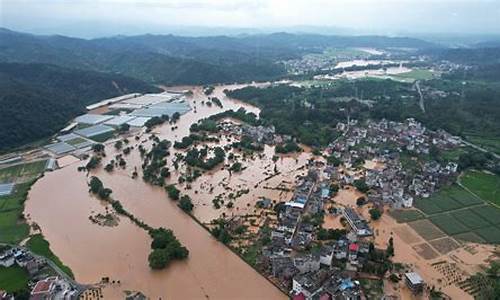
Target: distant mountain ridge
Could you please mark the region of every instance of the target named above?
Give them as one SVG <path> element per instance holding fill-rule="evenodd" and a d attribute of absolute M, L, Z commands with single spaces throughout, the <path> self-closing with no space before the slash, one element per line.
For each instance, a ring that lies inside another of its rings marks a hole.
<path fill-rule="evenodd" d="M 172 84 L 199 84 L 273 79 L 285 74 L 284 68 L 275 62 L 279 60 L 295 58 L 307 52 L 318 51 L 326 47 L 372 47 L 379 48 L 398 47 L 423 49 L 435 47 L 435 44 L 412 38 L 393 38 L 378 36 L 362 36 L 356 37 L 279 33 L 260 35 L 249 35 L 237 37 L 218 36 L 206 37 L 185 37 L 170 35 L 153 35 L 119 36 L 86 40 L 61 36 L 40 36 L 16 32 L 0 28 L 0 62 L 47 63 L 66 67 L 123 74 L 153 83 Z"/>

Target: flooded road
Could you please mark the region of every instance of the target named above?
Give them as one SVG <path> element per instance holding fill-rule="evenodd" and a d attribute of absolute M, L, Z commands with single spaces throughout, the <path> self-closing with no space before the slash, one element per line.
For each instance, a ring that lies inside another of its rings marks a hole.
<path fill-rule="evenodd" d="M 167 196 L 162 188 L 150 186 L 140 179 L 132 179 L 131 174 L 135 166 L 140 170 L 141 161 L 139 152 L 135 149 L 126 158 L 128 168 L 108 173 L 101 169 L 95 172 L 105 185 L 113 190 L 113 198 L 119 200 L 128 211 L 151 226 L 170 228 L 191 253 L 186 261 L 175 262 L 163 271 L 152 271 L 147 264 L 151 240 L 146 232 L 134 225 L 125 217 L 120 217 L 119 226 L 105 227 L 90 222 L 89 216 L 98 213 L 106 213 L 106 205 L 88 194 L 87 175 L 76 170 L 83 162 L 76 162 L 54 172 L 48 173 L 33 186 L 28 198 L 25 211 L 30 221 L 38 224 L 55 254 L 71 268 L 77 280 L 83 283 L 97 283 L 105 276 L 116 282 L 103 290 L 106 299 L 124 298 L 123 290 L 138 290 L 153 299 L 286 299 L 285 295 L 222 244 L 213 239 L 209 233 L 181 210 Z M 258 109 L 226 98 L 222 91 L 231 86 L 218 86 L 212 94 L 222 100 L 224 109 L 213 106 L 201 105 L 201 100 L 207 100 L 200 87 L 193 90 L 195 94 L 188 99 L 193 110 L 184 115 L 175 125 L 165 124 L 155 130 L 158 136 L 174 142 L 189 134 L 189 128 L 192 123 L 207 116 L 230 108 L 235 109 L 244 106 L 248 110 L 258 113 Z M 116 149 L 110 144 L 105 147 L 107 155 L 104 164 L 114 157 Z M 192 194 L 193 202 L 203 202 L 207 200 L 200 189 L 199 195 Z M 203 212 L 199 216 L 206 216 L 207 221 L 214 215 Z M 130 145 L 139 143 L 132 139 Z M 193 214 L 198 215 L 196 206 Z"/>

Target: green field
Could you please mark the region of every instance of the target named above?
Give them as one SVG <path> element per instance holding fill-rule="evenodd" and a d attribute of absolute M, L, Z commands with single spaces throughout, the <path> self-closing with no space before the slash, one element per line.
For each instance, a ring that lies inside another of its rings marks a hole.
<path fill-rule="evenodd" d="M 471 207 L 471 211 L 478 215 L 485 220 L 490 223 L 496 225 L 496 224 L 500 224 L 500 209 L 497 208 L 490 205 L 483 205 L 485 206 L 480 206 L 472 208 Z"/>
<path fill-rule="evenodd" d="M 464 210 L 460 210 L 450 213 L 451 216 L 457 220 L 458 220 L 469 229 L 471 229 L 471 230 L 489 226 L 491 225 L 490 223 L 480 216 L 472 211 L 471 209 L 466 209 Z"/>
<path fill-rule="evenodd" d="M 428 219 L 437 226 L 448 235 L 453 235 L 461 233 L 467 232 L 470 230 L 450 214 L 438 214 L 440 215 L 433 216 Z"/>
<path fill-rule="evenodd" d="M 4 290 L 10 293 L 17 292 L 24 290 L 28 288 L 29 275 L 26 270 L 16 265 L 8 268 L 2 267 L 0 265 L 0 290 Z"/>
<path fill-rule="evenodd" d="M 393 210 L 389 211 L 389 214 L 399 223 L 404 223 L 413 221 L 425 218 L 425 217 L 420 211 L 412 209 L 396 209 L 398 210 Z"/>
<path fill-rule="evenodd" d="M 420 210 L 395 210 L 388 213 L 399 222 L 406 222 L 426 240 L 433 240 L 440 236 L 440 231 L 457 239 L 465 241 L 496 244 L 500 243 L 500 209 L 487 203 L 491 202 L 500 205 L 500 199 L 498 199 L 500 183 L 500 177 L 495 175 L 477 171 L 468 171 L 459 179 L 466 189 L 456 184 L 443 188 L 429 198 L 417 199 L 414 206 Z"/>
<path fill-rule="evenodd" d="M 480 134 L 466 133 L 465 135 L 466 139 L 472 143 L 482 147 L 486 149 L 487 150 L 500 154 L 500 137 L 496 136 L 485 136 Z"/>
<path fill-rule="evenodd" d="M 67 144 L 74 146 L 87 142 L 85 141 L 88 141 L 82 138 L 79 137 L 66 141 Z"/>
<path fill-rule="evenodd" d="M 49 259 L 55 263 L 60 269 L 73 278 L 75 278 L 70 268 L 63 264 L 61 260 L 51 251 L 49 242 L 45 240 L 41 234 L 34 235 L 27 241 L 26 246 L 32 251 L 37 254 L 45 257 Z"/>
<path fill-rule="evenodd" d="M 478 234 L 480 236 L 489 243 L 495 244 L 499 244 L 500 242 L 500 227 L 498 226 L 489 226 L 491 227 L 487 227 L 475 230 L 474 233 Z"/>
<path fill-rule="evenodd" d="M 444 188 L 439 191 L 428 198 L 417 199 L 415 202 L 415 206 L 427 215 L 433 215 L 439 213 L 450 211 L 463 208 L 469 206 L 478 205 L 483 203 L 483 201 L 457 185 L 452 185 L 452 186 Z"/>
<path fill-rule="evenodd" d="M 468 189 L 473 193 L 482 199 L 490 202 L 500 207 L 500 176 L 486 173 L 479 171 L 468 171 L 460 177 L 460 182 Z"/>
<path fill-rule="evenodd" d="M 0 169 L 0 183 L 5 182 L 13 182 L 17 179 L 22 178 L 33 178 L 44 171 L 46 164 L 46 160 L 42 160 L 40 161 L 32 162 L 28 163 L 15 165 L 10 167 Z"/>
<path fill-rule="evenodd" d="M 113 137 L 114 136 L 114 132 L 105 132 L 107 133 L 103 133 L 89 138 L 96 142 L 100 142 L 100 143 L 104 142 L 109 139 Z"/>
<path fill-rule="evenodd" d="M 23 210 L 24 210 L 24 201 L 25 201 L 29 190 L 34 181 L 29 182 L 16 185 L 12 195 L 0 197 L 0 242 L 14 244 L 19 242 L 29 235 L 29 226 L 23 222 L 20 222 Z"/>
<path fill-rule="evenodd" d="M 412 82 L 418 80 L 426 80 L 433 79 L 435 74 L 431 71 L 426 69 L 414 69 L 410 71 L 403 73 L 392 75 L 390 76 L 396 80 L 407 82 Z"/>

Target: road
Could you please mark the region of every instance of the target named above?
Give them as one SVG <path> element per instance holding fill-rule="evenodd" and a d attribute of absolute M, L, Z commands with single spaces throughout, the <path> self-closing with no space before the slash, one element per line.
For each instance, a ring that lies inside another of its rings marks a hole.
<path fill-rule="evenodd" d="M 425 113 L 425 107 L 423 94 L 420 87 L 420 82 L 421 81 L 417 80 L 414 85 L 416 89 L 419 94 L 420 99 L 419 100 L 419 105 L 423 113 Z"/>
<path fill-rule="evenodd" d="M 499 155 L 481 147 L 465 140 L 462 138 L 461 137 L 461 142 L 473 148 L 482 152 L 491 154 L 491 155 L 497 159 L 500 159 L 500 155 Z"/>

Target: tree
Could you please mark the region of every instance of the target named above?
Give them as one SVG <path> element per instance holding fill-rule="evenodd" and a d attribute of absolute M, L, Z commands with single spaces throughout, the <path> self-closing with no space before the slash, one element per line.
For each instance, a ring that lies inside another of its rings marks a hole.
<path fill-rule="evenodd" d="M 176 186 L 172 184 L 165 186 L 165 189 L 167 192 L 170 199 L 175 200 L 175 201 L 179 199 L 180 193 L 180 191 L 175 187 Z"/>
<path fill-rule="evenodd" d="M 122 133 L 127 132 L 130 130 L 130 125 L 126 123 L 120 125 L 118 130 Z"/>
<path fill-rule="evenodd" d="M 361 179 L 359 179 L 354 181 L 354 185 L 360 192 L 365 193 L 369 190 L 369 188 L 365 181 Z"/>
<path fill-rule="evenodd" d="M 192 203 L 191 198 L 187 195 L 185 195 L 181 197 L 178 206 L 184 211 L 188 213 L 191 212 L 194 206 Z"/>
<path fill-rule="evenodd" d="M 123 142 L 120 140 L 118 140 L 114 145 L 115 149 L 120 150 L 122 147 L 123 146 Z"/>
<path fill-rule="evenodd" d="M 170 261 L 170 259 L 167 254 L 163 249 L 154 249 L 149 255 L 148 257 L 149 265 L 152 269 L 161 269 L 165 268 Z"/>
<path fill-rule="evenodd" d="M 363 197 L 359 197 L 356 201 L 356 205 L 359 206 L 363 206 L 366 202 L 365 198 Z"/>
<path fill-rule="evenodd" d="M 85 167 L 87 170 L 91 170 L 96 168 L 100 163 L 101 161 L 101 157 L 96 156 L 92 156 L 88 162 Z"/>
<path fill-rule="evenodd" d="M 97 177 L 96 176 L 92 176 L 89 184 L 90 190 L 92 193 L 96 194 L 103 188 L 103 184 L 101 180 Z"/>
<path fill-rule="evenodd" d="M 380 218 L 382 214 L 382 212 L 377 208 L 373 208 L 369 210 L 369 214 L 370 214 L 372 220 L 376 220 L 380 219 Z"/>
<path fill-rule="evenodd" d="M 394 256 L 394 248 L 393 239 L 391 236 L 388 242 L 388 246 L 386 250 L 386 255 L 387 257 L 391 257 Z"/>
<path fill-rule="evenodd" d="M 105 148 L 105 146 L 104 145 L 100 143 L 97 143 L 92 145 L 92 150 L 97 153 L 99 152 L 103 152 Z"/>

